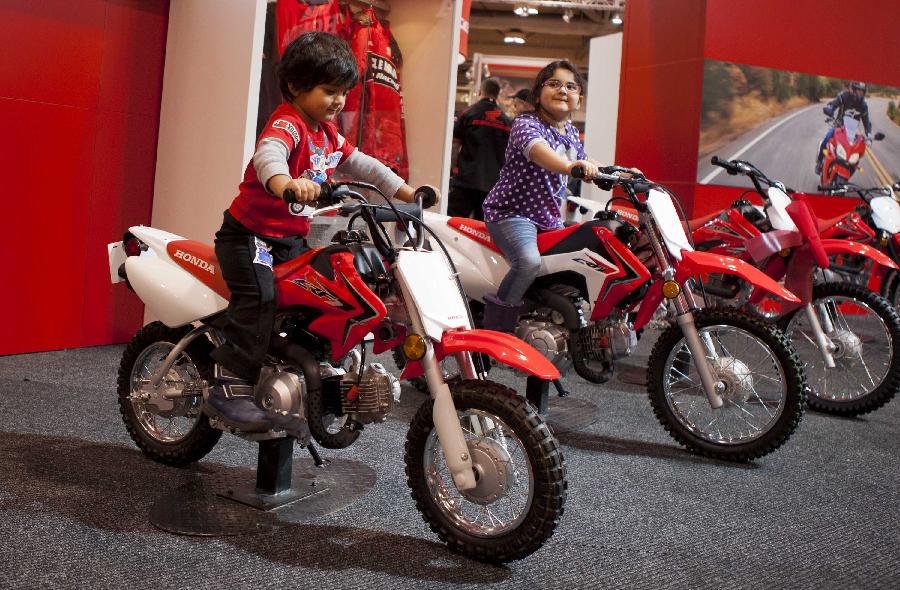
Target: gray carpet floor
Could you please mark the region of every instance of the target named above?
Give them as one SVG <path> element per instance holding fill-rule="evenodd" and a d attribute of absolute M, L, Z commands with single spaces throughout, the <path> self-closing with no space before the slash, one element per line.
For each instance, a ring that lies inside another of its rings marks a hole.
<path fill-rule="evenodd" d="M 115 378 L 122 345 L 0 357 L 0 588 L 473 588 L 489 585 L 497 589 L 605 588 L 900 588 L 900 399 L 865 417 L 845 420 L 809 412 L 785 447 L 751 464 L 735 465 L 691 456 L 670 439 L 653 416 L 642 387 L 614 380 L 598 388 L 571 375 L 566 382 L 574 398 L 552 402 L 559 412 L 583 417 L 596 404 L 600 419 L 583 429 L 561 434 L 569 475 L 569 494 L 560 527 L 543 548 L 526 559 L 501 567 L 480 564 L 449 552 L 429 530 L 414 507 L 404 478 L 403 447 L 407 423 L 423 396 L 407 386 L 397 412 L 383 424 L 366 428 L 357 444 L 344 451 L 323 451 L 324 456 L 362 461 L 378 474 L 374 487 L 351 506 L 312 521 L 250 536 L 209 538 L 177 536 L 158 530 L 147 519 L 154 501 L 200 473 L 251 472 L 256 460 L 256 445 L 227 434 L 201 463 L 189 469 L 167 468 L 144 458 L 127 436 L 116 406 Z M 494 379 L 524 389 L 524 380 L 507 370 L 492 372 Z M 646 360 L 646 349 L 630 361 L 638 366 Z"/>

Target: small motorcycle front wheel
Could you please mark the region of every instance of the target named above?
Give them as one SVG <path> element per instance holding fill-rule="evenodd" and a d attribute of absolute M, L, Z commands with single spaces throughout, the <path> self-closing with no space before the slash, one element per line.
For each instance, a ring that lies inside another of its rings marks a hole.
<path fill-rule="evenodd" d="M 892 305 L 883 297 L 863 287 L 847 283 L 828 283 L 814 286 L 812 304 L 828 337 L 836 349 L 831 353 L 836 365 L 833 369 L 826 366 L 808 319 L 802 308 L 781 319 L 780 325 L 796 350 L 802 362 L 812 394 L 808 398 L 808 406 L 818 411 L 847 416 L 856 416 L 876 410 L 892 399 L 900 389 L 900 317 Z"/>
<path fill-rule="evenodd" d="M 199 460 L 213 448 L 223 433 L 212 427 L 202 409 L 202 381 L 212 379 L 212 363 L 208 355 L 211 345 L 203 339 L 197 339 L 181 354 L 164 377 L 161 386 L 168 392 L 178 392 L 186 395 L 157 403 L 147 397 L 146 385 L 172 349 L 191 330 L 191 326 L 175 329 L 169 328 L 160 322 L 153 322 L 139 330 L 124 351 L 118 374 L 118 400 L 121 415 L 130 437 L 147 456 L 156 461 L 170 466 L 182 466 Z"/>
<path fill-rule="evenodd" d="M 417 507 L 432 530 L 453 550 L 472 558 L 495 563 L 508 562 L 526 557 L 538 549 L 553 533 L 562 514 L 566 497 L 566 466 L 558 441 L 533 407 L 509 388 L 490 381 L 466 380 L 450 384 L 453 398 L 476 474 L 477 486 L 472 490 L 460 491 L 455 486 L 434 428 L 432 399 L 424 402 L 411 422 L 405 449 L 406 475 Z"/>
<path fill-rule="evenodd" d="M 648 369 L 648 393 L 654 413 L 670 435 L 693 452 L 722 460 L 747 461 L 760 457 L 776 449 L 788 439 L 799 423 L 803 410 L 805 381 L 798 357 L 784 335 L 772 325 L 758 318 L 731 308 L 711 308 L 694 313 L 694 321 L 724 404 L 715 410 L 708 402 L 692 355 L 679 326 L 672 326 L 661 334 L 651 354 Z"/>

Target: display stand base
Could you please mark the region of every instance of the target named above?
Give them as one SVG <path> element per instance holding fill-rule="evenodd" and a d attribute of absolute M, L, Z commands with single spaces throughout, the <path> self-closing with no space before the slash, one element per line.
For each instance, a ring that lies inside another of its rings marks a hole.
<path fill-rule="evenodd" d="M 551 427 L 555 434 L 580 430 L 598 421 L 600 416 L 599 407 L 592 401 L 570 395 L 550 395 L 550 386 L 551 382 L 529 376 L 526 382 L 526 398 L 538 411 Z M 561 385 L 554 383 L 556 392 L 561 391 Z"/>
<path fill-rule="evenodd" d="M 162 530 L 180 535 L 207 536 L 243 535 L 268 531 L 285 525 L 302 522 L 337 511 L 355 502 L 372 488 L 376 480 L 375 472 L 364 464 L 349 460 L 324 461 L 312 459 L 292 460 L 293 438 L 261 442 L 255 486 L 252 482 L 252 471 L 241 469 L 199 477 L 184 484 L 160 498 L 150 509 L 150 522 Z"/>
<path fill-rule="evenodd" d="M 568 396 L 562 397 L 550 396 L 548 411 L 544 417 L 556 435 L 581 430 L 597 422 L 601 416 L 600 408 L 594 401 L 578 397 Z"/>
<path fill-rule="evenodd" d="M 618 380 L 623 383 L 635 385 L 647 385 L 647 367 L 643 367 L 627 364 L 620 364 L 616 364 L 615 375 Z"/>

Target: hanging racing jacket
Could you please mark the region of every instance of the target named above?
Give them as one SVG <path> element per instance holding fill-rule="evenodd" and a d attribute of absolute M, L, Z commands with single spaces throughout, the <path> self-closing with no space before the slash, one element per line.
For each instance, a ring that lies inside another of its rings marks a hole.
<path fill-rule="evenodd" d="M 283 55 L 285 48 L 295 39 L 305 32 L 314 31 L 326 32 L 344 38 L 348 35 L 348 24 L 346 15 L 342 12 L 338 4 L 338 0 L 278 0 L 276 7 L 276 36 L 279 56 Z"/>
<path fill-rule="evenodd" d="M 378 21 L 372 9 L 368 8 L 354 16 L 350 29 L 349 43 L 359 65 L 361 82 L 348 95 L 340 119 L 342 131 L 364 153 L 376 158 L 405 179 L 409 177 L 405 138 L 400 78 L 397 64 L 398 58 L 391 49 L 391 38 L 389 29 Z"/>

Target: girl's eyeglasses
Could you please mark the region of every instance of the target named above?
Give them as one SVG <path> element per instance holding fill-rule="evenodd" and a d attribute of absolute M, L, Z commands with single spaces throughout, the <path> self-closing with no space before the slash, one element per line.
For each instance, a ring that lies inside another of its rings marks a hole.
<path fill-rule="evenodd" d="M 569 94 L 577 95 L 580 94 L 580 86 L 573 82 L 565 82 L 555 79 L 548 79 L 542 85 L 554 90 L 558 90 L 564 87 Z"/>

